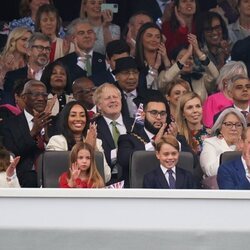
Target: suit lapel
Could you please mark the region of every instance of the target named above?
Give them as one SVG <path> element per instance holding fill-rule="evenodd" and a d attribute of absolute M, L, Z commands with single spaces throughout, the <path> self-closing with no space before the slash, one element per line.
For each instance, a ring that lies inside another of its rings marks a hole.
<path fill-rule="evenodd" d="M 156 172 L 158 183 L 161 188 L 165 188 L 169 189 L 169 186 L 167 181 L 160 167 L 160 165 L 156 170 Z"/>
<path fill-rule="evenodd" d="M 115 146 L 113 138 L 107 123 L 103 117 L 102 116 L 98 118 L 99 120 L 99 133 L 103 135 L 101 136 L 106 139 L 103 140 L 106 140 L 108 144 L 109 144 L 111 148 L 115 148 Z"/>
<path fill-rule="evenodd" d="M 176 189 L 179 189 L 183 188 L 184 178 L 183 172 L 177 167 L 176 168 Z"/>
<path fill-rule="evenodd" d="M 239 176 L 241 181 L 247 182 L 249 185 L 249 182 L 246 177 L 246 172 L 243 165 L 241 158 L 239 158 L 235 163 L 234 161 L 235 168 Z"/>

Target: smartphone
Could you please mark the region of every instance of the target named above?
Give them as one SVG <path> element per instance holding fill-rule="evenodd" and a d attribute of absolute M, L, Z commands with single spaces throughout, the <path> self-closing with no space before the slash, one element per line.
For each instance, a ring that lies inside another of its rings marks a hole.
<path fill-rule="evenodd" d="M 102 4 L 101 5 L 101 11 L 108 10 L 110 10 L 114 13 L 118 13 L 118 4 L 112 3 L 104 3 Z"/>

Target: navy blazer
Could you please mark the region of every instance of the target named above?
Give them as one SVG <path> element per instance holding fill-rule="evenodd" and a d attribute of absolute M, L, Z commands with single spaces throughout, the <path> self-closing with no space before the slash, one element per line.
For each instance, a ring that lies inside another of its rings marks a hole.
<path fill-rule="evenodd" d="M 247 178 L 246 177 L 246 173 L 242 162 L 241 157 L 237 157 L 235 160 L 226 162 L 219 167 L 217 175 L 217 179 L 218 185 L 220 189 L 237 189 L 241 190 L 250 189 L 250 184 Z"/>
<path fill-rule="evenodd" d="M 132 133 L 129 133 L 125 135 L 121 135 L 118 140 L 118 145 L 117 160 L 118 164 L 122 167 L 123 174 L 123 178 L 128 181 L 129 171 L 129 165 L 131 156 L 133 152 L 141 150 L 145 150 L 145 144 L 150 142 L 150 140 L 144 129 L 144 127 L 136 124 L 133 129 Z M 188 145 L 184 136 L 178 135 L 176 136 L 177 140 L 181 143 L 182 149 L 181 147 L 181 151 L 189 152 L 193 153 L 191 149 Z"/>
<path fill-rule="evenodd" d="M 3 88 L 4 88 L 4 93 L 2 103 L 8 103 L 14 105 L 15 105 L 15 101 L 13 91 L 13 87 L 17 80 L 27 79 L 28 72 L 28 68 L 26 65 L 25 67 L 17 69 L 18 70 L 8 71 L 5 76 Z"/>
<path fill-rule="evenodd" d="M 158 167 L 152 171 L 146 174 L 145 175 L 143 181 L 143 188 L 162 189 L 169 189 L 169 185 L 160 167 L 161 166 Z M 191 173 L 179 167 L 176 167 L 176 189 L 191 189 L 195 188 L 195 186 L 192 175 Z"/>
<path fill-rule="evenodd" d="M 71 53 L 61 58 L 57 59 L 58 60 L 63 62 L 68 67 L 70 75 L 70 80 L 71 78 L 72 82 L 76 80 L 76 79 L 87 75 L 87 72 L 77 65 L 77 61 L 78 55 L 74 52 Z M 93 52 L 92 63 L 92 75 L 98 74 L 98 73 L 106 70 L 105 56 L 97 52 Z"/>
<path fill-rule="evenodd" d="M 107 160 L 108 165 L 112 168 L 114 164 L 112 164 L 111 159 L 111 150 L 115 149 L 116 147 L 111 133 L 108 125 L 103 116 L 98 116 L 94 121 L 96 122 L 97 126 L 97 137 L 102 140 L 102 146 L 104 150 L 106 160 Z M 132 119 L 128 119 L 123 117 L 123 122 L 128 132 L 129 131 L 130 131 L 133 121 Z"/>
<path fill-rule="evenodd" d="M 3 137 L 3 144 L 9 151 L 13 152 L 17 156 L 21 156 L 20 161 L 16 169 L 18 178 L 21 186 L 24 187 L 37 187 L 37 177 L 36 172 L 32 169 L 38 156 L 42 152 L 38 147 L 35 139 L 31 136 L 27 121 L 24 113 L 19 114 L 21 115 L 15 116 L 10 118 L 4 122 L 1 133 Z"/>

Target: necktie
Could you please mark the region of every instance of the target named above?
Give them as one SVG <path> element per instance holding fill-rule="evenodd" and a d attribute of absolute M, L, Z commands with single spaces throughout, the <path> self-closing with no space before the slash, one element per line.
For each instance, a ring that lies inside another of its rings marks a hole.
<path fill-rule="evenodd" d="M 112 121 L 111 123 L 112 127 L 112 134 L 115 145 L 117 148 L 118 137 L 119 139 L 120 133 L 116 125 L 117 125 L 117 122 L 116 121 Z"/>
<path fill-rule="evenodd" d="M 91 76 L 92 74 L 91 59 L 91 55 L 87 55 L 89 54 L 85 55 L 85 68 L 87 72 L 87 76 Z"/>
<path fill-rule="evenodd" d="M 45 143 L 44 135 L 42 135 L 39 133 L 36 137 L 36 142 L 39 149 L 43 151 L 45 150 L 44 141 Z"/>
<path fill-rule="evenodd" d="M 171 189 L 175 189 L 175 183 L 176 181 L 174 177 L 173 176 L 173 171 L 174 170 L 171 169 L 167 170 L 169 183 L 169 188 Z"/>
<path fill-rule="evenodd" d="M 244 116 L 246 118 L 248 114 L 248 111 L 241 111 L 241 112 Z"/>
<path fill-rule="evenodd" d="M 126 100 L 129 112 L 130 117 L 133 118 L 135 117 L 137 111 L 137 107 L 135 103 L 133 101 L 134 97 L 135 98 L 133 94 L 131 93 L 126 93 Z"/>

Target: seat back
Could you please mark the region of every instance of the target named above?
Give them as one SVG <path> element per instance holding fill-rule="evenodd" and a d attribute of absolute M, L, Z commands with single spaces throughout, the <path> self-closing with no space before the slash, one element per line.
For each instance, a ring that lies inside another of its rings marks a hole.
<path fill-rule="evenodd" d="M 133 188 L 142 188 L 143 186 L 143 179 L 145 174 L 153 170 L 159 166 L 159 160 L 156 158 L 155 151 L 137 151 L 132 154 L 132 155 L 130 163 L 130 187 Z M 193 167 L 194 161 L 192 153 L 188 152 L 180 152 L 179 160 L 177 166 L 189 171 L 189 172 L 193 173 Z"/>
<path fill-rule="evenodd" d="M 227 151 L 223 153 L 220 156 L 220 165 L 228 161 L 231 161 L 240 156 L 241 156 L 242 152 L 240 151 Z"/>
<path fill-rule="evenodd" d="M 59 178 L 62 173 L 68 171 L 70 163 L 70 151 L 46 151 L 39 157 L 38 164 L 38 169 L 41 173 L 43 173 L 38 176 L 39 185 L 45 188 L 58 188 Z M 100 152 L 95 152 L 95 159 L 98 171 L 104 180 L 104 173 L 103 154 Z"/>

